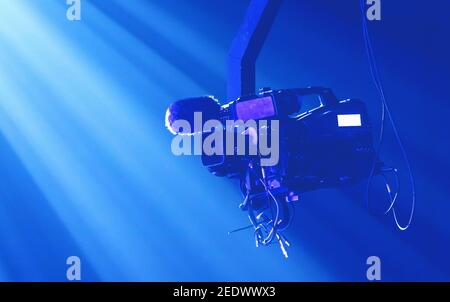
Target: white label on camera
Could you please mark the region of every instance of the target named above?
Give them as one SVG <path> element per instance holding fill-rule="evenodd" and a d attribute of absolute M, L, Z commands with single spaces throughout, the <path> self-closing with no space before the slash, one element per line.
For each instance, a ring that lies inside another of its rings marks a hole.
<path fill-rule="evenodd" d="M 346 114 L 342 115 L 337 115 L 338 122 L 338 126 L 341 127 L 349 127 L 362 126 L 361 117 L 361 115 L 359 114 Z"/>

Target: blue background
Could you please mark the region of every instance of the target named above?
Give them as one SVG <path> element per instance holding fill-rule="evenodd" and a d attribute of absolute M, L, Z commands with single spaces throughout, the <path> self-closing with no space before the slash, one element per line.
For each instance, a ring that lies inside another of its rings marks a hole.
<path fill-rule="evenodd" d="M 284 259 L 277 247 L 255 249 L 251 230 L 227 236 L 228 231 L 248 224 L 247 218 L 238 208 L 241 198 L 236 181 L 213 177 L 203 168 L 198 157 L 174 157 L 170 150 L 171 136 L 164 127 L 164 112 L 169 103 L 179 98 L 212 93 L 222 100 L 225 96 L 227 51 L 243 17 L 249 1 L 209 0 L 96 0 L 82 0 L 82 21 L 70 23 L 66 18 L 66 5 L 64 0 L 3 0 L 0 7 L 0 281 L 64 281 L 66 277 L 66 257 L 74 255 L 81 257 L 83 281 L 328 281 L 366 280 L 366 258 L 375 254 L 382 260 L 382 280 L 450 280 L 449 133 L 449 18 L 450 6 L 447 1 L 382 1 L 382 21 L 369 23 L 387 97 L 412 163 L 417 189 L 416 215 L 411 228 L 403 233 L 395 227 L 392 216 L 381 214 L 387 203 L 380 197 L 367 209 L 364 198 L 365 184 L 338 190 L 323 190 L 303 195 L 298 203 L 294 225 L 287 234 L 292 243 L 289 259 Z M 340 98 L 356 97 L 367 102 L 374 125 L 379 126 L 380 100 L 371 81 L 364 50 L 358 1 L 312 0 L 286 0 L 258 62 L 258 87 L 268 86 L 282 88 L 318 85 L 331 87 Z M 389 130 L 382 154 L 384 161 L 405 170 L 397 147 Z M 406 222 L 410 204 L 409 185 L 402 174 L 401 222 Z"/>

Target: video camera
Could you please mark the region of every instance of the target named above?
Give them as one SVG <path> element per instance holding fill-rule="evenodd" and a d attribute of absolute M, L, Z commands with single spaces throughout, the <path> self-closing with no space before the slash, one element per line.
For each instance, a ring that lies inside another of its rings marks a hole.
<path fill-rule="evenodd" d="M 279 160 L 273 165 L 262 165 L 261 160 L 264 156 L 259 151 L 255 154 L 245 154 L 235 139 L 231 140 L 223 139 L 222 148 L 227 150 L 234 149 L 232 153 L 224 152 L 218 154 L 202 153 L 202 164 L 215 175 L 239 179 L 244 201 L 241 205 L 241 209 L 248 211 L 251 222 L 255 229 L 256 244 L 268 245 L 275 237 L 280 243 L 290 245 L 280 232 L 288 227 L 292 219 L 291 203 L 297 201 L 299 193 L 329 187 L 335 187 L 358 182 L 370 175 L 376 155 L 373 147 L 371 126 L 365 105 L 362 101 L 355 99 L 338 100 L 330 89 L 321 87 L 304 88 L 280 90 L 262 89 L 259 94 L 245 96 L 222 106 L 212 97 L 204 97 L 181 100 L 171 105 L 168 110 L 166 124 L 174 133 L 180 129 L 171 129 L 176 119 L 184 119 L 193 124 L 195 112 L 201 112 L 204 117 L 217 120 L 223 126 L 201 132 L 204 139 L 213 131 L 223 131 L 222 139 L 233 132 L 246 138 L 244 149 L 251 150 L 251 145 L 265 139 L 274 147 L 274 143 L 278 143 Z M 269 121 L 263 127 L 251 126 L 248 121 Z M 313 106 L 306 102 L 317 99 L 317 105 Z M 277 128 L 275 132 L 269 131 L 272 126 Z M 276 140 L 272 137 L 274 133 L 279 136 Z"/>

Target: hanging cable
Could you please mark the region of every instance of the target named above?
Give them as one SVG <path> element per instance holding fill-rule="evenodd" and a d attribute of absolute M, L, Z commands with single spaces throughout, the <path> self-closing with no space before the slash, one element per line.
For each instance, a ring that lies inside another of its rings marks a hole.
<path fill-rule="evenodd" d="M 367 191 L 367 206 L 369 206 L 369 194 L 370 188 L 375 172 L 378 157 L 381 151 L 381 148 L 384 137 L 385 123 L 386 116 L 387 116 L 392 127 L 395 138 L 399 146 L 406 166 L 410 184 L 411 186 L 411 210 L 407 224 L 403 226 L 399 223 L 395 208 L 395 203 L 397 196 L 391 200 L 391 204 L 386 214 L 392 209 L 395 222 L 398 228 L 403 231 L 409 228 L 413 219 L 415 208 L 416 197 L 415 186 L 415 182 L 408 156 L 399 134 L 398 130 L 391 113 L 385 95 L 373 49 L 367 22 L 366 13 L 365 0 L 360 0 L 360 4 L 361 12 L 363 33 L 367 57 L 373 82 L 380 96 L 382 108 L 381 119 L 381 123 L 378 144 L 375 151 L 375 156 L 369 177 Z"/>

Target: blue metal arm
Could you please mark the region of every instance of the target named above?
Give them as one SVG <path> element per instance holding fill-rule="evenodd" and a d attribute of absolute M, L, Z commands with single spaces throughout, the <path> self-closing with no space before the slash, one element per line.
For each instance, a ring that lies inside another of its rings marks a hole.
<path fill-rule="evenodd" d="M 229 54 L 228 63 L 227 96 L 228 100 L 233 100 L 243 95 L 255 93 L 255 69 L 256 61 L 283 0 L 252 0 L 247 11 L 244 21 L 232 44 Z"/>

